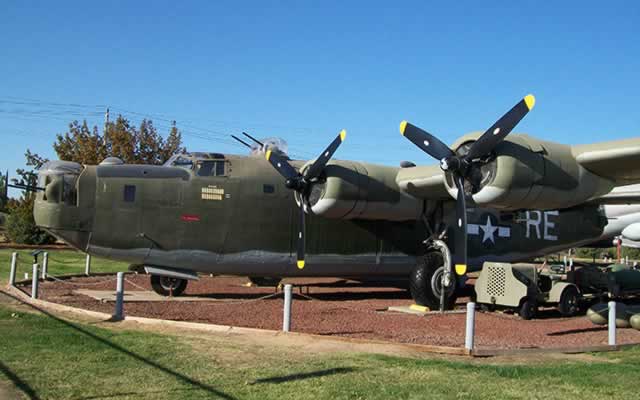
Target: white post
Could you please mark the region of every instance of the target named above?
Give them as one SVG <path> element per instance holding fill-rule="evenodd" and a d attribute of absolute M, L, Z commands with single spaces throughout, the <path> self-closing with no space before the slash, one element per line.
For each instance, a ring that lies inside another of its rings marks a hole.
<path fill-rule="evenodd" d="M 123 301 L 124 293 L 124 272 L 117 272 L 117 283 L 116 294 L 115 311 L 113 317 L 114 320 L 120 320 L 124 319 Z"/>
<path fill-rule="evenodd" d="M 42 276 L 42 280 L 46 280 L 48 271 L 48 252 L 45 252 L 43 256 Z"/>
<path fill-rule="evenodd" d="M 91 255 L 90 254 L 86 254 L 85 271 L 85 275 L 89 276 L 90 274 L 91 259 Z"/>
<path fill-rule="evenodd" d="M 33 263 L 32 280 L 32 291 L 31 296 L 34 300 L 38 298 L 38 267 L 39 267 L 37 263 Z"/>
<path fill-rule="evenodd" d="M 611 300 L 608 304 L 609 309 L 608 318 L 608 344 L 612 346 L 616 345 L 616 302 Z"/>
<path fill-rule="evenodd" d="M 285 284 L 284 289 L 284 305 L 283 328 L 283 332 L 290 332 L 291 316 L 292 291 L 292 284 Z"/>
<path fill-rule="evenodd" d="M 9 283 L 11 286 L 15 286 L 17 265 L 18 253 L 14 252 L 12 253 L 10 274 Z"/>
<path fill-rule="evenodd" d="M 474 347 L 474 342 L 475 320 L 475 303 L 470 301 L 467 305 L 466 321 L 465 344 L 465 348 L 470 351 L 472 351 Z"/>

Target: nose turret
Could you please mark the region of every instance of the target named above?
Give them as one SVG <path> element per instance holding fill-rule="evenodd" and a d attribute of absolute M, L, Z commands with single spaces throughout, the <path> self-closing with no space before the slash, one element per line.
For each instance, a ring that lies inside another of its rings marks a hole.
<path fill-rule="evenodd" d="M 93 220 L 95 197 L 95 167 L 82 165 L 74 162 L 64 161 L 53 161 L 47 163 L 40 169 L 38 179 L 38 186 L 45 189 L 37 193 L 34 208 L 34 216 L 36 224 L 58 238 L 81 250 L 85 250 L 88 244 Z"/>

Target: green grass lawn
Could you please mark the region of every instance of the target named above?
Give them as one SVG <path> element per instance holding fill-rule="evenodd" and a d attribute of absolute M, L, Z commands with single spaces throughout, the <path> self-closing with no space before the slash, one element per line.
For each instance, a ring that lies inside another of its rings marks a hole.
<path fill-rule="evenodd" d="M 85 267 L 85 254 L 74 250 L 47 250 L 49 254 L 49 258 L 48 271 L 50 275 L 55 275 L 84 273 Z M 2 249 L 0 252 L 0 283 L 4 284 L 8 281 L 10 269 L 11 255 L 16 250 L 19 254 L 18 260 L 17 277 L 18 280 L 23 279 L 26 271 L 31 276 L 33 261 L 33 257 L 29 254 L 34 250 L 18 250 Z M 114 261 L 93 257 L 91 261 L 91 268 L 92 272 L 111 272 L 126 271 L 128 267 L 127 263 Z M 39 262 L 42 266 L 42 255 L 39 255 Z"/>
<path fill-rule="evenodd" d="M 215 398 L 238 399 L 387 399 L 391 398 L 514 399 L 568 399 L 638 398 L 638 378 L 640 374 L 640 349 L 594 355 L 584 362 L 563 358 L 531 362 L 519 361 L 506 363 L 494 360 L 442 359 L 412 359 L 347 353 L 307 354 L 294 347 L 248 342 L 242 345 L 225 336 L 209 335 L 198 338 L 153 333 L 64 321 L 52 316 L 27 312 L 0 304 L 0 383 L 16 387 L 28 399 L 204 399 Z"/>

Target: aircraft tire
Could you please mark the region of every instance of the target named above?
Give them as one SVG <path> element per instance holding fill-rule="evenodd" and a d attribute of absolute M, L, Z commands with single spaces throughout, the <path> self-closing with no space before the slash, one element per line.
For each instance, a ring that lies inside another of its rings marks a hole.
<path fill-rule="evenodd" d="M 433 310 L 439 309 L 440 305 L 440 294 L 438 288 L 440 285 L 441 275 L 444 269 L 442 253 L 436 251 L 432 251 L 418 258 L 418 262 L 412 271 L 409 278 L 409 289 L 412 297 L 416 304 L 428 307 Z M 455 303 L 456 297 L 455 290 L 452 290 L 446 298 L 445 305 L 446 310 L 452 309 Z M 456 286 L 454 273 L 453 278 L 454 280 L 452 287 Z"/>
<path fill-rule="evenodd" d="M 152 288 L 154 292 L 160 295 L 165 296 L 178 296 L 182 294 L 186 288 L 188 283 L 187 279 L 173 278 L 163 276 L 155 275 L 151 275 L 150 279 Z"/>

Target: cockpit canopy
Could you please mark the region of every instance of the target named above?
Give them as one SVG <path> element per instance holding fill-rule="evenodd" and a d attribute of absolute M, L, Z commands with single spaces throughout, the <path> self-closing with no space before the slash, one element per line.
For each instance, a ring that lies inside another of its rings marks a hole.
<path fill-rule="evenodd" d="M 173 156 L 162 165 L 166 166 L 179 167 L 189 171 L 193 171 L 196 176 L 226 176 L 228 172 L 227 161 L 224 155 L 219 153 L 195 152 L 184 152 Z"/>

